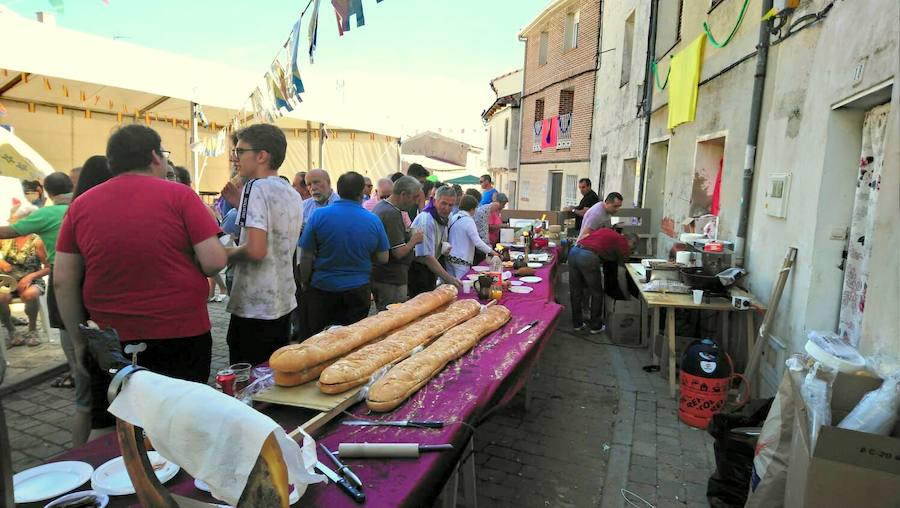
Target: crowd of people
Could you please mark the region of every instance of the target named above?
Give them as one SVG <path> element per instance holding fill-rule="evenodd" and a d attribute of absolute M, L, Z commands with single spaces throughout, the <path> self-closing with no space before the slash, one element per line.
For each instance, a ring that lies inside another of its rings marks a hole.
<path fill-rule="evenodd" d="M 230 163 L 235 176 L 226 184 L 215 204 L 208 207 L 192 189 L 190 172 L 172 163 L 158 133 L 143 125 L 127 125 L 110 135 L 105 155 L 92 156 L 68 175 L 59 171 L 25 188 L 27 202 L 14 206 L 8 225 L 0 228 L 0 289 L 8 275 L 10 291 L 0 290 L 0 321 L 8 331 L 7 347 L 40 345 L 36 324 L 39 297 L 46 293 L 50 325 L 59 330 L 70 373 L 53 384 L 74 389 L 76 409 L 72 427 L 74 445 L 86 442 L 92 430 L 108 431 L 114 422 L 107 411 L 105 392 L 111 377 L 94 362 L 78 329 L 88 322 L 116 332 L 122 345 L 146 343 L 137 361 L 146 368 L 171 377 L 204 383 L 210 378 L 212 335 L 207 303 L 227 298 L 230 317 L 226 339 L 231 363 L 263 363 L 278 347 L 305 339 L 333 325 L 347 325 L 366 317 L 373 304 L 379 311 L 444 283 L 461 287 L 460 278 L 494 248 L 499 235 L 500 213 L 509 200 L 483 175 L 480 192 L 439 183 L 419 164 L 375 182 L 354 170 L 341 175 L 333 188 L 330 173 L 320 168 L 296 173 L 291 181 L 279 175 L 288 148 L 285 136 L 279 128 L 259 123 L 233 133 Z M 18 335 L 8 306 L 14 297 L 25 303 L 29 331 Z"/>

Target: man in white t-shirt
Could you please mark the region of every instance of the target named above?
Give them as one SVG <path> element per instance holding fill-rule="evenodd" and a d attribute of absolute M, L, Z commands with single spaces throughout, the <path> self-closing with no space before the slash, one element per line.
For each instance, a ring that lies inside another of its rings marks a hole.
<path fill-rule="evenodd" d="M 231 153 L 232 161 L 240 175 L 249 179 L 241 193 L 237 213 L 237 222 L 241 229 L 238 246 L 228 250 L 229 263 L 234 264 L 234 281 L 227 310 L 232 314 L 227 335 L 230 363 L 248 362 L 254 365 L 268 360 L 272 352 L 288 343 L 290 332 L 290 314 L 296 306 L 293 256 L 303 220 L 303 206 L 301 197 L 288 182 L 278 176 L 277 171 L 284 160 L 287 139 L 279 128 L 265 124 L 257 124 L 238 131 L 236 135 L 238 141 Z"/>

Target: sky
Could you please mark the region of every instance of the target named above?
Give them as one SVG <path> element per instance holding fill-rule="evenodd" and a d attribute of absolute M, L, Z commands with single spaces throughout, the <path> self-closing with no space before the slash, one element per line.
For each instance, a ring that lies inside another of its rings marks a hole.
<path fill-rule="evenodd" d="M 523 66 L 524 46 L 516 34 L 545 8 L 549 0 L 382 0 L 362 0 L 366 24 L 358 29 L 351 18 L 351 31 L 340 38 L 330 0 L 320 0 L 318 47 L 313 65 L 303 58 L 301 72 L 319 87 L 329 87 L 327 98 L 368 117 L 381 118 L 407 135 L 424 130 L 438 131 L 483 147 L 485 142 L 480 115 L 494 100 L 489 80 Z M 140 45 L 231 65 L 263 75 L 290 34 L 291 28 L 309 0 L 108 0 L 63 0 L 63 13 L 56 13 L 59 26 Z M 36 11 L 55 11 L 49 0 L 0 0 L 1 4 L 32 20 Z M 304 28 L 311 15 L 304 16 Z"/>

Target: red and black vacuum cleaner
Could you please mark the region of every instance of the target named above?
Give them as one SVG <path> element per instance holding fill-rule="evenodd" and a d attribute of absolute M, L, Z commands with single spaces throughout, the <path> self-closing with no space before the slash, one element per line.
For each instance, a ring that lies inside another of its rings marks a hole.
<path fill-rule="evenodd" d="M 728 393 L 732 379 L 741 375 L 735 374 L 731 360 L 725 351 L 721 350 L 715 341 L 706 338 L 693 341 L 685 350 L 681 359 L 680 382 L 680 397 L 678 415 L 680 420 L 689 425 L 701 429 L 707 428 L 713 415 L 721 411 L 727 402 Z"/>

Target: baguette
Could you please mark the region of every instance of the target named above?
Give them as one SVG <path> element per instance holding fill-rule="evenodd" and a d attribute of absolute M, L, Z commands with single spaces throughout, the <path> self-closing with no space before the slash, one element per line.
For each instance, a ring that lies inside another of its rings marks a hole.
<path fill-rule="evenodd" d="M 382 340 L 373 344 L 368 344 L 337 361 L 322 372 L 319 381 L 320 390 L 324 393 L 333 394 L 342 392 L 366 383 L 376 371 L 386 365 L 393 363 L 407 355 L 415 348 L 427 343 L 445 331 L 477 315 L 480 310 L 480 304 L 474 300 L 461 300 L 453 303 L 444 311 L 432 314 L 421 319 L 413 326 L 403 328 L 392 333 Z"/>
<path fill-rule="evenodd" d="M 273 369 L 274 381 L 278 386 L 290 387 L 300 385 L 317 379 L 324 370 L 337 360 L 330 360 L 319 365 L 296 372 L 287 372 Z"/>
<path fill-rule="evenodd" d="M 494 305 L 479 315 L 449 330 L 424 350 L 394 366 L 387 374 L 372 385 L 367 394 L 367 405 L 370 410 L 381 412 L 393 410 L 440 372 L 451 361 L 460 357 L 477 344 L 480 339 L 503 326 L 510 319 L 510 311 L 502 305 Z"/>
<path fill-rule="evenodd" d="M 316 334 L 300 344 L 286 346 L 278 349 L 271 355 L 269 363 L 273 369 L 285 373 L 302 371 L 339 357 L 352 351 L 357 348 L 446 304 L 455 299 L 457 292 L 456 288 L 450 285 L 443 285 L 432 291 L 421 294 L 393 309 L 386 310 L 347 326 L 324 331 Z"/>
<path fill-rule="evenodd" d="M 340 359 L 335 358 L 315 366 L 296 372 L 287 372 L 273 369 L 274 381 L 279 386 L 289 387 L 307 383 L 318 379 L 322 372 L 328 367 Z M 412 322 L 399 328 L 399 331 L 415 326 L 423 318 L 418 318 Z M 384 339 L 383 337 L 374 340 L 362 347 L 367 347 Z M 441 312 L 447 309 L 448 306 L 442 306 L 436 312 Z M 296 348 L 297 345 L 290 345 L 286 348 Z M 358 348 L 350 353 L 356 352 L 360 349 Z"/>

